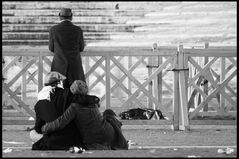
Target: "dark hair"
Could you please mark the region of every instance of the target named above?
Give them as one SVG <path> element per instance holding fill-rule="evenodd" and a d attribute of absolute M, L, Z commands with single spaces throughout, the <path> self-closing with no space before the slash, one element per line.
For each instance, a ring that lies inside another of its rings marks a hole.
<path fill-rule="evenodd" d="M 108 116 L 106 115 L 111 116 L 116 116 L 115 112 L 114 111 L 110 109 L 106 109 L 103 113 L 103 116 Z"/>

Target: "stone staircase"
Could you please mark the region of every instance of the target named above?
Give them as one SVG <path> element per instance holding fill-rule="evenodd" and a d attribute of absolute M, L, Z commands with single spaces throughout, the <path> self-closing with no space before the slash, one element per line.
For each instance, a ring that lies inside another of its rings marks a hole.
<path fill-rule="evenodd" d="M 151 47 L 152 43 L 156 42 L 160 45 L 176 45 L 180 42 L 191 44 L 195 44 L 208 42 L 212 45 L 236 45 L 237 30 L 236 28 L 237 18 L 236 2 L 152 2 L 125 2 L 121 1 L 103 2 L 90 1 L 86 2 L 76 2 L 72 1 L 64 2 L 54 2 L 48 1 L 42 2 L 26 1 L 22 2 L 18 1 L 4 1 L 2 4 L 2 42 L 3 46 L 12 47 L 44 47 L 48 45 L 48 29 L 59 22 L 58 14 L 61 7 L 70 7 L 73 11 L 73 23 L 79 26 L 83 29 L 85 39 L 87 46 L 147 46 Z"/>

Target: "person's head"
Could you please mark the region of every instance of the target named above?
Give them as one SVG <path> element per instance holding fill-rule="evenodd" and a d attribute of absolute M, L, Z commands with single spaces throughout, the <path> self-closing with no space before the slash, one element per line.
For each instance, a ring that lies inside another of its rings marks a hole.
<path fill-rule="evenodd" d="M 80 80 L 76 80 L 71 84 L 70 89 L 72 93 L 73 94 L 77 94 L 86 95 L 88 92 L 88 87 L 86 83 L 84 81 Z"/>
<path fill-rule="evenodd" d="M 69 19 L 67 20 L 72 20 L 72 14 L 73 16 L 72 11 L 70 8 L 62 8 L 60 12 L 59 13 L 60 20 Z"/>
<path fill-rule="evenodd" d="M 45 77 L 44 85 L 47 86 L 56 86 L 61 83 L 66 79 L 66 77 L 60 73 L 55 71 L 51 71 L 53 72 L 49 72 Z"/>
<path fill-rule="evenodd" d="M 103 116 L 117 116 L 113 110 L 111 109 L 107 109 L 103 112 Z"/>

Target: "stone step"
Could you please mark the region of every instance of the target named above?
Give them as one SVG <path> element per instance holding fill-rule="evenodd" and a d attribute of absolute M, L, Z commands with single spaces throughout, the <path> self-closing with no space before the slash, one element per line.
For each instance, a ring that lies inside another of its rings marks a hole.
<path fill-rule="evenodd" d="M 144 16 L 145 13 L 149 13 L 147 11 L 141 10 L 117 10 L 113 9 L 107 10 L 92 10 L 82 9 L 80 10 L 73 10 L 73 16 L 99 16 L 103 17 L 112 16 L 116 17 L 119 16 Z M 36 9 L 32 10 L 28 9 L 20 10 L 22 9 L 3 9 L 2 12 L 2 16 L 42 16 L 58 16 L 60 10 L 52 9 Z"/>
<path fill-rule="evenodd" d="M 235 2 L 229 2 L 231 1 L 227 2 L 225 1 L 223 2 L 199 2 L 193 3 L 187 2 L 183 2 L 181 6 L 182 6 L 181 9 L 183 11 L 192 12 L 190 11 L 194 12 L 198 11 L 200 12 L 215 11 L 228 10 L 235 9 L 237 7 L 237 3 Z"/>
<path fill-rule="evenodd" d="M 234 17 L 225 17 L 219 18 L 221 17 L 215 18 L 207 18 L 209 17 L 201 18 L 203 17 L 199 18 L 192 19 L 194 18 L 176 19 L 178 18 L 170 19 L 158 19 L 151 17 L 146 17 L 148 18 L 144 18 L 127 21 L 126 24 L 130 24 L 145 25 L 156 24 L 154 25 L 165 24 L 184 24 L 185 26 L 194 24 L 193 25 L 197 24 L 200 25 L 205 24 L 209 25 L 215 23 L 221 24 L 226 23 L 232 23 L 236 22 L 237 19 Z"/>
<path fill-rule="evenodd" d="M 73 22 L 82 28 L 88 45 L 95 46 L 143 46 L 148 45 L 152 46 L 152 43 L 157 42 L 163 43 L 168 45 L 180 42 L 189 43 L 203 43 L 207 40 L 210 44 L 236 45 L 237 38 L 236 34 L 237 18 L 236 2 L 179 2 L 156 2 L 152 1 L 136 2 L 124 2 L 120 1 L 108 2 L 75 2 L 71 1 L 63 2 L 42 2 L 38 1 L 28 2 L 16 2 L 4 1 L 2 10 L 3 14 L 2 21 L 3 44 L 12 45 L 48 45 L 48 31 L 53 25 L 59 22 L 58 15 L 60 8 L 65 7 L 69 7 L 73 9 Z M 7 22 L 12 23 L 22 23 L 20 24 L 3 24 Z M 117 24 L 102 24 L 104 23 L 119 23 Z M 41 24 L 43 23 L 52 23 L 50 24 Z M 144 13 L 145 17 L 141 17 Z M 28 24 L 30 23 L 38 23 L 36 24 Z M 116 9 L 116 4 L 119 7 Z"/>
<path fill-rule="evenodd" d="M 2 9 L 59 9 L 64 7 L 68 7 L 74 10 L 89 9 L 93 10 L 112 9 L 116 9 L 116 5 L 118 5 L 118 10 L 157 10 L 164 6 L 178 5 L 182 3 L 180 2 L 139 2 L 141 1 L 135 2 L 131 1 L 131 2 L 116 1 L 112 2 L 56 2 L 58 1 L 52 2 L 46 2 L 48 1 L 43 2 L 37 1 L 39 2 L 21 2 L 15 1 L 17 2 L 4 1 L 2 7 L 3 5 Z"/>
<path fill-rule="evenodd" d="M 173 30 L 177 32 L 193 31 L 198 32 L 196 31 L 206 30 L 219 31 L 217 30 L 224 31 L 236 31 L 237 29 L 236 24 L 237 26 L 237 22 L 232 22 L 230 23 L 221 23 L 219 28 L 218 26 L 220 25 L 217 23 L 213 23 L 209 25 L 205 23 L 203 24 L 193 23 L 189 23 L 191 24 L 186 26 L 186 25 L 181 23 L 175 24 L 166 24 L 168 23 L 163 24 L 159 24 L 145 25 L 137 27 L 134 30 L 134 32 L 164 32 L 173 31 Z"/>
<path fill-rule="evenodd" d="M 210 10 L 208 9 L 215 10 L 223 9 L 233 7 L 237 6 L 236 2 L 166 2 L 162 1 L 156 2 L 151 1 L 149 2 L 139 2 L 141 1 L 135 2 L 131 1 L 131 2 L 116 1 L 112 2 L 59 2 L 55 1 L 49 2 L 45 1 L 43 2 L 37 1 L 39 2 L 30 2 L 32 1 L 26 2 L 17 1 L 13 2 L 7 1 L 3 1 L 2 5 L 2 9 L 55 9 L 59 9 L 65 7 L 70 7 L 70 8 L 78 10 L 83 9 L 93 9 L 91 10 L 98 9 L 96 10 L 103 9 L 115 9 L 115 8 L 118 3 L 118 10 L 132 10 L 130 9 L 137 10 L 160 10 L 163 8 L 168 10 L 170 9 L 181 8 L 185 10 Z"/>
<path fill-rule="evenodd" d="M 81 27 L 84 32 L 87 31 L 94 32 L 92 31 L 101 32 L 110 32 L 114 31 L 121 32 L 132 32 L 135 27 L 142 26 L 140 25 L 122 24 L 79 24 L 75 23 L 75 25 L 77 25 Z M 2 24 L 2 31 L 5 32 L 48 32 L 49 30 L 53 25 L 51 24 L 41 24 L 37 25 L 35 24 Z"/>
<path fill-rule="evenodd" d="M 227 43 L 227 41 L 232 42 L 232 41 L 236 42 L 237 37 L 237 33 L 208 33 L 204 32 L 206 33 L 194 33 L 196 34 L 190 33 L 181 33 L 155 34 L 151 33 L 141 34 L 123 34 L 113 35 L 111 34 L 103 36 L 87 36 L 85 37 L 85 41 L 91 42 L 97 40 L 101 40 L 122 41 L 130 43 L 133 41 L 145 41 L 145 38 L 146 39 L 152 43 L 159 41 L 164 42 L 169 42 L 173 43 L 180 42 L 188 42 L 195 43 L 208 41 L 209 42 L 219 42 L 223 43 L 223 42 Z M 48 44 L 48 39 L 36 39 L 38 38 L 32 39 L 15 38 L 13 39 L 3 39 L 3 45 L 8 44 L 35 44 L 39 44 L 43 45 L 44 44 Z"/>
<path fill-rule="evenodd" d="M 47 32 L 13 32 L 9 32 L 7 33 L 3 33 L 2 35 L 2 39 L 5 40 L 32 40 L 36 39 L 41 40 L 48 40 L 49 38 L 49 33 Z M 117 34 L 117 32 L 83 32 L 85 41 L 86 40 L 90 40 L 101 39 L 99 40 L 105 39 L 105 40 L 109 39 L 111 34 Z"/>
<path fill-rule="evenodd" d="M 147 47 L 152 48 L 153 43 L 157 42 L 159 46 L 164 46 L 173 47 L 178 46 L 179 42 L 183 42 L 183 46 L 192 48 L 191 47 L 196 45 L 198 46 L 202 46 L 202 48 L 205 44 L 205 42 L 210 42 L 210 46 L 216 46 L 214 47 L 225 46 L 237 46 L 237 42 L 234 39 L 225 41 L 205 41 L 208 39 L 202 39 L 199 41 L 185 41 L 177 40 L 177 39 L 173 41 L 168 40 L 146 39 L 148 40 L 140 39 L 135 39 L 133 40 L 99 40 L 95 41 L 91 40 L 92 41 L 86 41 L 86 47 L 109 47 L 109 46 L 113 48 L 114 47 Z M 3 45 L 3 47 L 7 47 L 11 49 L 18 49 L 23 48 L 21 49 L 33 48 L 37 48 L 37 49 L 41 48 L 45 50 L 48 50 L 48 41 L 45 41 L 45 44 L 38 42 L 39 43 L 37 46 L 37 41 L 30 40 L 24 43 L 15 43 L 8 42 L 3 40 L 2 43 L 4 42 L 8 45 Z"/>
<path fill-rule="evenodd" d="M 92 47 L 102 47 L 106 46 L 117 47 L 139 47 L 137 46 L 143 47 L 147 47 L 152 48 L 153 43 L 157 42 L 160 46 L 178 46 L 179 43 L 183 43 L 183 45 L 188 47 L 197 45 L 204 46 L 206 41 L 207 43 L 208 41 L 209 40 L 210 44 L 210 46 L 237 46 L 237 42 L 234 40 L 236 39 L 224 41 L 213 41 L 209 39 L 201 38 L 203 39 L 198 40 L 194 39 L 190 40 L 185 39 L 187 40 L 175 39 L 176 40 L 168 39 L 152 39 L 150 38 L 146 40 L 139 39 L 129 40 L 117 40 L 99 41 L 93 42 L 95 41 L 93 41 L 87 44 L 87 46 Z"/>
<path fill-rule="evenodd" d="M 5 24 L 54 24 L 59 23 L 60 20 L 58 16 L 2 16 L 2 23 Z M 72 21 L 73 23 L 84 24 L 121 24 L 125 23 L 129 20 L 133 19 L 137 19 L 140 17 L 138 16 L 124 16 L 116 17 L 108 16 L 110 17 L 102 16 L 74 16 Z"/>
<path fill-rule="evenodd" d="M 202 11 L 213 10 L 217 11 L 223 9 L 231 8 L 235 8 L 237 5 L 237 3 L 235 2 L 225 2 L 227 1 L 221 2 L 212 2 L 214 1 L 208 2 L 191 2 L 187 1 L 183 2 L 177 1 L 178 2 L 173 2 L 167 1 L 169 2 L 161 1 L 153 1 L 155 2 L 150 1 L 150 2 L 142 2 L 137 3 L 133 2 L 120 2 L 119 5 L 119 9 L 142 9 L 158 11 L 161 10 L 176 10 L 174 9 L 187 10 L 193 11 L 195 10 Z"/>
<path fill-rule="evenodd" d="M 94 3 L 88 2 L 59 2 L 55 1 L 49 2 L 44 1 L 42 2 L 38 1 L 37 3 L 36 1 L 30 2 L 32 1 L 26 2 L 17 1 L 13 2 L 6 2 L 6 1 L 2 3 L 2 9 L 37 9 L 35 8 L 42 9 L 53 9 L 68 8 L 68 7 L 73 9 L 113 9 L 114 7 L 114 3 L 106 2 L 92 2 Z"/>
<path fill-rule="evenodd" d="M 224 41 L 233 39 L 236 40 L 237 36 L 236 30 L 235 32 L 228 32 L 218 31 L 212 32 L 214 31 L 208 32 L 207 30 L 201 31 L 196 31 L 190 30 L 192 31 L 176 32 L 178 31 L 162 32 L 157 32 L 135 33 L 120 34 L 110 35 L 110 39 L 113 40 L 119 40 L 132 41 L 138 39 L 145 39 L 149 40 L 150 39 L 156 41 L 173 41 L 178 40 L 187 41 L 196 41 L 194 42 L 201 41 L 202 39 L 206 39 L 210 41 Z"/>
<path fill-rule="evenodd" d="M 169 18 L 173 17 L 181 19 L 189 17 L 197 18 L 202 17 L 216 17 L 220 15 L 225 16 L 234 16 L 234 18 L 237 14 L 237 11 L 235 9 L 231 9 L 227 11 L 226 10 L 220 11 L 208 11 L 202 12 L 186 11 L 188 12 L 182 11 L 159 11 L 146 13 L 144 17 L 148 17 L 157 18 Z"/>
<path fill-rule="evenodd" d="M 208 26 L 204 27 L 198 26 L 194 27 L 190 26 L 185 27 L 171 26 L 166 26 L 160 27 L 159 26 L 157 30 L 150 29 L 146 30 L 146 29 L 137 30 L 137 27 L 134 32 L 129 33 L 125 32 L 91 32 L 87 31 L 83 32 L 85 38 L 90 40 L 91 39 L 95 39 L 98 37 L 108 39 L 110 38 L 115 39 L 125 39 L 153 37 L 158 37 L 156 38 L 171 36 L 175 37 L 176 36 L 185 36 L 192 35 L 190 36 L 200 35 L 200 36 L 205 34 L 210 35 L 228 37 L 226 36 L 232 35 L 236 36 L 237 32 L 237 28 L 233 27 L 228 27 L 226 24 L 224 27 L 216 28 L 214 26 L 210 27 Z M 13 40 L 22 40 L 39 39 L 45 40 L 49 38 L 49 33 L 47 32 L 3 32 L 2 37 L 3 40 L 8 40 L 6 39 Z"/>
<path fill-rule="evenodd" d="M 38 46 L 47 45 L 49 44 L 49 40 L 2 40 L 2 45 L 27 45 Z M 86 45 L 87 44 L 91 42 L 97 42 L 101 40 L 103 40 L 99 38 L 100 39 L 92 40 L 85 40 Z M 103 39 L 104 40 L 105 42 L 105 39 Z"/>

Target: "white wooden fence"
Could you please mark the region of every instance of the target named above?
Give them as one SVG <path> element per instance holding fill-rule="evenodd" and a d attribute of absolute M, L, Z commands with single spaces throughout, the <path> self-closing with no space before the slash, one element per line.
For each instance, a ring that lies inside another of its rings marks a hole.
<path fill-rule="evenodd" d="M 191 124 L 194 124 L 194 118 L 201 115 L 208 115 L 212 116 L 221 115 L 235 115 L 237 110 L 236 105 L 237 101 L 236 82 L 232 82 L 237 76 L 236 72 L 237 70 L 236 62 L 237 56 L 237 51 L 236 47 L 207 48 L 185 48 L 181 45 L 178 47 L 155 47 L 155 49 L 138 47 L 136 48 L 107 48 L 103 47 L 95 48 L 86 48 L 82 54 L 83 64 L 87 81 L 91 94 L 95 94 L 101 98 L 101 110 L 108 108 L 113 109 L 117 114 L 130 108 L 145 107 L 161 110 L 163 114 L 169 120 L 159 121 L 147 121 L 146 124 L 171 124 L 175 130 L 181 129 L 187 130 Z M 33 109 L 36 99 L 37 92 L 43 87 L 44 77 L 47 72 L 49 72 L 53 54 L 47 50 L 31 49 L 26 50 L 20 49 L 7 49 L 3 47 L 3 57 L 12 59 L 5 63 L 2 70 L 4 76 L 8 74 L 11 67 L 15 66 L 18 61 L 19 71 L 10 79 L 8 79 L 2 83 L 3 93 L 3 99 L 2 103 L 3 109 L 3 117 L 7 118 L 12 120 L 3 120 L 3 124 L 33 124 L 34 120 L 28 120 L 29 117 L 36 117 Z M 11 99 L 13 110 L 5 109 L 4 102 L 6 98 Z M 217 98 L 218 106 L 211 106 L 211 101 Z M 195 122 L 198 124 L 207 124 L 211 121 L 203 122 Z M 19 85 L 15 87 L 12 86 L 20 79 Z M 18 119 L 19 116 L 26 117 L 25 120 Z M 127 121 L 133 124 L 138 123 L 138 121 Z M 220 59 L 219 65 L 213 66 L 218 63 L 218 59 Z M 219 68 L 221 72 L 214 71 Z M 141 125 L 145 123 L 145 121 L 141 121 Z M 201 59 L 205 59 L 203 64 Z M 15 112 L 19 112 L 17 116 Z"/>

